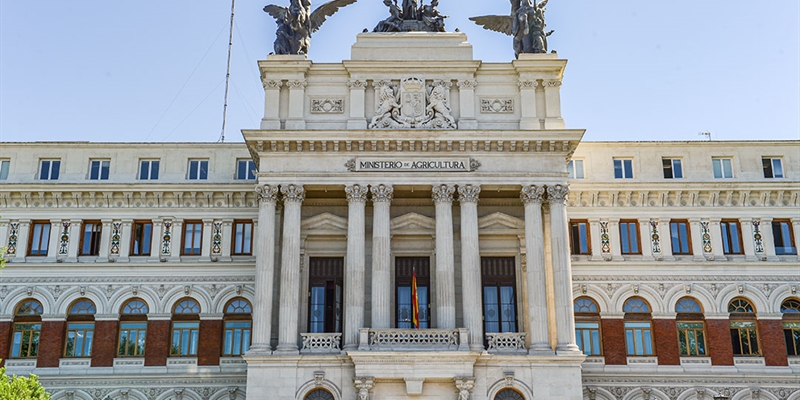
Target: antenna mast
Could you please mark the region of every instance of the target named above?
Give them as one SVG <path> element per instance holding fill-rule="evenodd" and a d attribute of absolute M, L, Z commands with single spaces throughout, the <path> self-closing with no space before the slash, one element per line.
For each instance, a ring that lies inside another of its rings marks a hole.
<path fill-rule="evenodd" d="M 227 57 L 227 65 L 226 80 L 224 96 L 224 100 L 222 124 L 221 133 L 219 141 L 224 143 L 225 137 L 226 124 L 229 90 L 230 78 L 231 62 L 232 44 L 234 28 L 234 18 L 235 0 L 232 0 L 229 39 L 229 43 Z"/>

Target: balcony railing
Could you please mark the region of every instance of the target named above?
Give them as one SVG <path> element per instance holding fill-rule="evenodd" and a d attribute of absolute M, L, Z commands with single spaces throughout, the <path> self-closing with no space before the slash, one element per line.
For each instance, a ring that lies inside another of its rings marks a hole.
<path fill-rule="evenodd" d="M 526 352 L 526 333 L 486 333 L 488 348 L 487 350 L 491 353 L 497 352 L 498 353 L 522 353 Z"/>
<path fill-rule="evenodd" d="M 360 331 L 359 350 L 394 351 L 469 351 L 467 331 L 465 328 L 455 329 L 376 329 L 362 328 Z"/>
<path fill-rule="evenodd" d="M 342 333 L 301 333 L 302 343 L 301 353 L 339 353 L 341 350 L 340 346 Z"/>

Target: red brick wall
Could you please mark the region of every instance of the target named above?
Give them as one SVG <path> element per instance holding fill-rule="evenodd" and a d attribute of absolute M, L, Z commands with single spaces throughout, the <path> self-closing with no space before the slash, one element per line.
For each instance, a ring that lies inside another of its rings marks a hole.
<path fill-rule="evenodd" d="M 59 367 L 59 361 L 63 354 L 64 348 L 64 341 L 66 321 L 44 321 L 42 325 L 39 348 L 37 359 L 37 368 L 55 367 Z"/>
<path fill-rule="evenodd" d="M 201 320 L 200 323 L 198 352 L 198 365 L 219 365 L 221 350 L 222 328 L 222 320 Z"/>
<path fill-rule="evenodd" d="M 12 334 L 13 322 L 10 321 L 6 322 L 0 322 L 0 368 L 4 365 L 4 359 L 10 356 L 11 349 L 10 349 Z"/>
<path fill-rule="evenodd" d="M 707 344 L 711 358 L 712 365 L 734 365 L 733 360 L 733 350 L 730 335 L 730 327 L 728 319 L 712 319 L 706 321 L 706 327 L 708 336 L 707 340 Z"/>
<path fill-rule="evenodd" d="M 762 353 L 765 358 L 765 364 L 768 366 L 788 366 L 787 349 L 781 320 L 759 320 L 760 339 L 760 343 L 762 347 Z"/>
<path fill-rule="evenodd" d="M 625 342 L 624 323 L 623 319 L 602 319 L 601 322 L 603 348 L 603 352 L 605 360 L 605 364 L 610 365 L 623 365 L 627 364 L 627 355 Z"/>
<path fill-rule="evenodd" d="M 117 332 L 119 324 L 118 321 L 96 321 L 95 326 L 92 353 L 91 367 L 104 367 L 113 366 L 113 361 L 116 354 L 117 336 Z"/>
<path fill-rule="evenodd" d="M 155 321 L 148 321 L 145 348 L 145 366 L 165 366 L 169 352 L 171 321 L 166 320 L 159 320 Z"/>
<path fill-rule="evenodd" d="M 680 365 L 680 355 L 678 343 L 678 339 L 676 321 L 671 319 L 655 319 L 652 321 L 654 331 L 655 349 L 658 359 L 659 365 Z"/>

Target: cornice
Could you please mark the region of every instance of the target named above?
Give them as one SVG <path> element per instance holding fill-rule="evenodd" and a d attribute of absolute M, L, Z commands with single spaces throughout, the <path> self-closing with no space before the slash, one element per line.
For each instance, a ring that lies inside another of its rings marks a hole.
<path fill-rule="evenodd" d="M 254 192 L 255 182 L 249 182 L 245 184 L 228 185 L 220 184 L 203 184 L 198 186 L 185 184 L 151 186 L 146 184 L 128 185 L 75 185 L 65 184 L 51 185 L 22 183 L 3 185 L 0 189 L 0 208 L 65 208 L 88 209 L 127 208 L 167 208 L 172 209 L 184 207 L 191 208 L 199 207 L 228 209 L 235 208 L 252 208 L 257 207 L 256 193 Z"/>
<path fill-rule="evenodd" d="M 800 207 L 800 182 L 728 182 L 721 184 L 714 182 L 683 182 L 679 184 L 659 182 L 625 183 L 609 182 L 584 183 L 571 180 L 568 207 L 589 207 L 604 208 L 633 207 L 651 208 L 656 207 L 666 208 L 707 207 L 721 208 L 728 207 Z"/>

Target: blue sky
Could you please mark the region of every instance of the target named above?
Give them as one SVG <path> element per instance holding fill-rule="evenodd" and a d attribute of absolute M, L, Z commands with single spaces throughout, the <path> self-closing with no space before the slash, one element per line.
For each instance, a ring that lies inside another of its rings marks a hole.
<path fill-rule="evenodd" d="M 568 127 L 588 129 L 583 140 L 703 140 L 697 133 L 708 130 L 719 140 L 800 139 L 800 1 L 707 0 L 682 2 L 642 0 L 550 0 L 547 9 L 547 26 L 557 31 L 550 39 L 550 47 L 569 60 L 562 88 L 563 113 Z M 109 1 L 0 0 L 0 141 L 216 141 L 220 137 L 230 5 L 229 0 Z M 265 1 L 237 0 L 232 72 L 226 141 L 242 141 L 239 130 L 257 128 L 264 108 L 256 61 L 272 51 L 275 22 L 262 11 Z M 337 62 L 348 58 L 355 35 L 388 15 L 381 0 L 361 0 L 330 18 L 312 40 L 309 58 L 316 62 Z M 440 11 L 448 15 L 447 30 L 461 29 L 474 47 L 475 58 L 493 62 L 507 62 L 514 58 L 510 38 L 483 30 L 467 19 L 471 16 L 508 13 L 510 5 L 504 0 L 440 0 Z"/>

